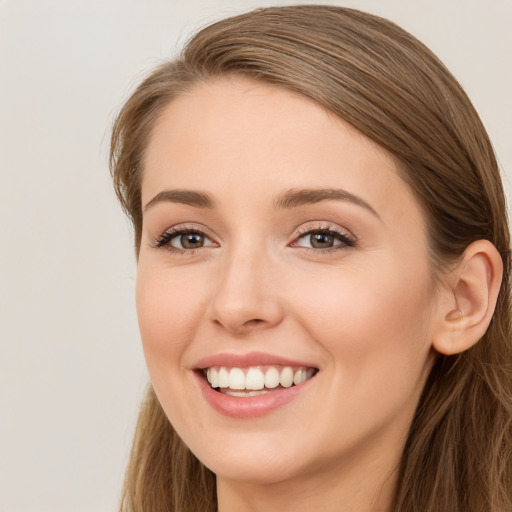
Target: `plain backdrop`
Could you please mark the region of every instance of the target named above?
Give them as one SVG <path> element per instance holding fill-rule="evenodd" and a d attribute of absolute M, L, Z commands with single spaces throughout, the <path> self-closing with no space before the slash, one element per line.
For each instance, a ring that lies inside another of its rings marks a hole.
<path fill-rule="evenodd" d="M 87 0 L 0 0 L 0 512 L 49 512 L 116 511 L 139 403 L 145 388 L 147 377 L 140 345 L 134 305 L 135 268 L 130 227 L 122 215 L 113 194 L 107 164 L 109 131 L 116 112 L 145 72 L 176 53 L 193 31 L 211 21 L 259 6 L 301 2 L 226 0 Z M 388 17 L 416 35 L 440 56 L 467 90 L 490 134 L 505 174 L 512 171 L 511 131 L 512 125 L 512 0 L 343 0 L 325 3 L 351 6 Z M 510 197 L 511 181 L 506 176 L 506 186 Z"/>

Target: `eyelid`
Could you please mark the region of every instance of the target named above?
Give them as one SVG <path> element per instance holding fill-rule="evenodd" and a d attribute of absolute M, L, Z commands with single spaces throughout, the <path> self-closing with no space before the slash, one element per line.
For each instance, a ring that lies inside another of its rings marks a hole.
<path fill-rule="evenodd" d="M 219 246 L 218 242 L 216 242 L 215 237 L 210 234 L 209 230 L 202 226 L 198 226 L 193 224 L 180 224 L 166 228 L 161 234 L 160 234 L 151 240 L 150 245 L 153 248 L 160 249 L 165 249 L 171 252 L 182 254 L 192 254 L 199 250 Z M 171 240 L 178 236 L 193 233 L 201 234 L 212 243 L 209 245 L 193 249 L 178 248 L 171 245 Z"/>
<path fill-rule="evenodd" d="M 337 225 L 326 222 L 315 221 L 304 225 L 297 229 L 291 244 L 292 248 L 296 244 L 298 240 L 309 234 L 318 233 L 333 234 L 337 239 L 342 241 L 343 243 L 339 245 L 324 249 L 312 248 L 296 246 L 306 250 L 310 250 L 321 253 L 325 253 L 331 251 L 337 251 L 357 246 L 357 239 L 350 231 Z"/>
<path fill-rule="evenodd" d="M 353 247 L 357 245 L 357 239 L 350 231 L 337 225 L 323 221 L 313 221 L 299 227 L 296 231 L 293 239 L 289 246 L 321 253 L 326 253 L 330 251 L 337 251 Z M 171 252 L 190 255 L 199 250 L 220 246 L 213 235 L 212 237 L 209 229 L 199 225 L 185 223 L 169 227 L 151 241 L 150 246 L 154 248 L 161 248 L 166 249 Z M 329 248 L 322 249 L 311 247 L 309 248 L 296 245 L 297 241 L 309 234 L 322 233 L 331 234 L 342 243 Z M 188 233 L 199 233 L 209 240 L 212 244 L 194 249 L 188 249 L 175 247 L 170 244 L 171 240 L 176 237 Z"/>

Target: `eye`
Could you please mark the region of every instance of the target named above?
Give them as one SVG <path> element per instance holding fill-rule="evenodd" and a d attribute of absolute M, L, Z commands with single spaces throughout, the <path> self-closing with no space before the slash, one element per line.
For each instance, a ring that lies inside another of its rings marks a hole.
<path fill-rule="evenodd" d="M 346 233 L 333 229 L 329 227 L 330 228 L 309 229 L 301 234 L 294 243 L 293 246 L 319 250 L 321 251 L 341 249 L 355 246 L 355 240 Z"/>
<path fill-rule="evenodd" d="M 164 247 L 171 251 L 184 252 L 215 245 L 211 239 L 202 232 L 196 229 L 177 229 L 173 228 L 165 232 L 156 239 L 153 244 L 153 247 L 160 248 Z"/>
<path fill-rule="evenodd" d="M 172 238 L 170 242 L 171 246 L 182 249 L 196 249 L 204 246 L 207 240 L 204 234 L 200 233 L 184 233 L 186 234 L 177 235 Z"/>

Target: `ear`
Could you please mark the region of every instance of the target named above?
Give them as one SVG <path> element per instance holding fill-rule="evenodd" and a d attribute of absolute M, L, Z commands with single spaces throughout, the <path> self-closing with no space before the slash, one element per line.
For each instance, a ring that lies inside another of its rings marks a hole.
<path fill-rule="evenodd" d="M 433 347 L 440 353 L 447 355 L 452 355 L 465 351 L 478 342 L 485 333 L 490 323 L 495 307 L 502 279 L 503 269 L 502 259 L 493 244 L 486 240 L 479 240 L 468 246 L 460 262 L 452 273 L 446 276 L 446 287 L 441 293 L 445 299 L 440 301 L 439 320 L 433 339 Z"/>

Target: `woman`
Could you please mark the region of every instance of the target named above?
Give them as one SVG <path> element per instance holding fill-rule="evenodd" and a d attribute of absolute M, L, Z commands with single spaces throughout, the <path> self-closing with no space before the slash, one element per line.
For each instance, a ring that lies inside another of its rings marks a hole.
<path fill-rule="evenodd" d="M 134 224 L 138 262 L 137 307 L 144 350 L 152 385 L 141 411 L 123 496 L 122 511 L 266 510 L 435 511 L 510 511 L 510 482 L 510 254 L 504 195 L 495 156 L 480 120 L 458 83 L 427 48 L 391 22 L 354 10 L 319 5 L 263 9 L 215 23 L 193 37 L 178 60 L 160 66 L 137 89 L 121 111 L 113 130 L 111 164 L 118 197 Z"/>

